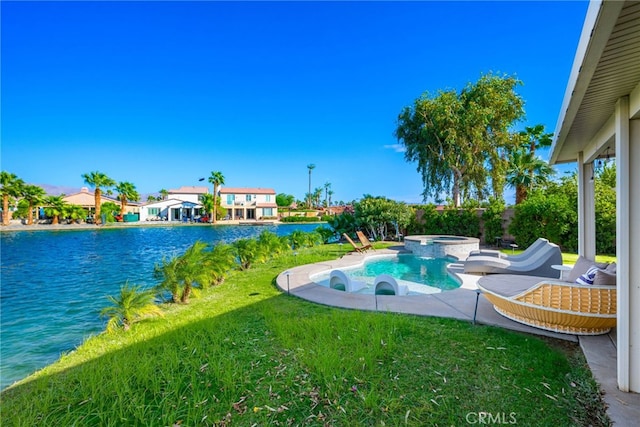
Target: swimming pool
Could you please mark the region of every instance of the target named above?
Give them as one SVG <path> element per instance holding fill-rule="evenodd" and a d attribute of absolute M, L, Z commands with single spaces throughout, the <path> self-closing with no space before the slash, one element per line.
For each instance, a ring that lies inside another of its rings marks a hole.
<path fill-rule="evenodd" d="M 376 275 L 387 274 L 395 278 L 399 284 L 406 284 L 409 289 L 408 295 L 430 294 L 460 288 L 460 283 L 448 274 L 446 266 L 456 260 L 448 257 L 439 258 L 421 257 L 409 254 L 394 255 L 371 257 L 361 265 L 347 268 L 340 269 L 350 277 L 355 280 L 366 282 L 368 286 L 356 293 L 369 294 L 374 294 L 373 285 Z M 314 282 L 322 286 L 329 287 L 329 277 L 330 271 L 326 271 L 310 277 Z"/>

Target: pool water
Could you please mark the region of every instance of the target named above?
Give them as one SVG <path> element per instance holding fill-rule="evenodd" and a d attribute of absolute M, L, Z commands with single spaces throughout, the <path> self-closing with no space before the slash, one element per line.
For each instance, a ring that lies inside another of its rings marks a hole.
<path fill-rule="evenodd" d="M 409 286 L 409 295 L 427 294 L 460 288 L 460 284 L 448 274 L 446 266 L 456 260 L 449 258 L 434 258 L 420 257 L 409 254 L 400 254 L 396 256 L 377 257 L 367 261 L 360 267 L 340 269 L 348 276 L 354 280 L 365 281 L 369 286 L 357 293 L 373 294 L 372 286 L 377 275 L 384 274 L 390 275 L 400 282 Z M 315 283 L 329 287 L 329 271 L 312 277 Z"/>

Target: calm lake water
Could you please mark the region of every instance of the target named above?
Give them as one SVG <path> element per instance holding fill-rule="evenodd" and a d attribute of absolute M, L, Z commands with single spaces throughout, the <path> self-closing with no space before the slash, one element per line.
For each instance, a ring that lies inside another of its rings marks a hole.
<path fill-rule="evenodd" d="M 100 310 L 108 304 L 106 296 L 116 294 L 125 282 L 151 287 L 157 283 L 153 276 L 154 265 L 160 262 L 163 257 L 171 257 L 182 252 L 198 239 L 213 244 L 219 242 L 229 243 L 240 238 L 255 237 L 266 228 L 279 235 L 286 235 L 295 230 L 313 231 L 319 224 L 268 226 L 159 226 L 67 231 L 33 231 L 3 232 L 0 236 L 1 277 L 0 298 L 0 389 L 57 360 L 62 353 L 73 350 L 87 338 L 104 330 L 106 320 L 99 316 Z"/>

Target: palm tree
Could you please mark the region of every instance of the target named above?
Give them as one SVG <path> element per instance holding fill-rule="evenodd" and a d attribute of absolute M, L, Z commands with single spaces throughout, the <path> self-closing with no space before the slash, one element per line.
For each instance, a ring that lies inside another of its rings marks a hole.
<path fill-rule="evenodd" d="M 160 191 L 159 189 L 159 193 L 161 197 L 161 200 L 166 200 L 168 196 L 169 192 L 165 189 L 161 189 Z"/>
<path fill-rule="evenodd" d="M 21 193 L 24 182 L 14 174 L 4 171 L 0 172 L 0 183 L 2 186 L 1 192 L 3 200 L 3 216 L 2 225 L 8 225 L 11 218 L 11 213 L 9 210 L 9 199 L 19 197 Z"/>
<path fill-rule="evenodd" d="M 115 186 L 116 184 L 114 180 L 110 178 L 105 174 L 98 171 L 82 174 L 82 179 L 83 177 L 85 183 L 90 186 L 95 188 L 94 196 L 95 202 L 95 206 L 94 223 L 99 225 L 100 221 L 101 199 L 102 187 L 107 188 Z"/>
<path fill-rule="evenodd" d="M 116 185 L 115 188 L 119 195 L 118 197 L 121 203 L 120 213 L 121 217 L 125 213 L 127 201 L 135 201 L 139 200 L 139 195 L 134 184 L 124 181 L 126 182 L 121 182 Z"/>
<path fill-rule="evenodd" d="M 210 216 L 209 222 L 211 222 L 214 214 L 214 211 L 216 208 L 213 194 L 203 194 L 200 201 L 202 205 L 204 210 L 208 213 L 209 213 L 209 218 Z"/>
<path fill-rule="evenodd" d="M 82 206 L 73 204 L 67 204 L 64 210 L 65 217 L 69 218 L 72 222 L 81 223 L 79 222 L 87 217 L 87 212 Z"/>
<path fill-rule="evenodd" d="M 40 187 L 35 185 L 25 185 L 22 187 L 21 196 L 28 202 L 27 225 L 33 225 L 33 212 L 34 206 L 42 202 L 46 194 L 44 190 Z"/>
<path fill-rule="evenodd" d="M 154 292 L 147 290 L 142 290 L 140 286 L 130 286 L 127 283 L 120 288 L 120 293 L 118 297 L 110 296 L 106 298 L 113 304 L 101 310 L 101 315 L 109 318 L 107 325 L 107 332 L 112 332 L 121 326 L 125 331 L 129 330 L 132 324 L 144 318 L 152 316 L 162 316 L 163 312 L 154 302 Z"/>
<path fill-rule="evenodd" d="M 311 196 L 312 192 L 311 191 L 311 176 L 312 170 L 316 167 L 315 164 L 308 164 L 307 167 L 308 168 L 309 180 L 308 192 L 309 196 L 308 201 L 308 208 L 311 209 L 311 205 L 312 201 Z"/>
<path fill-rule="evenodd" d="M 45 214 L 52 217 L 52 225 L 59 224 L 59 219 L 61 215 L 63 215 L 67 206 L 67 202 L 63 200 L 64 195 L 60 195 L 58 196 L 49 196 L 44 199 L 44 203 L 48 206 L 45 207 Z"/>
<path fill-rule="evenodd" d="M 157 201 L 156 197 L 153 195 L 148 195 L 147 198 L 147 202 L 152 202 Z"/>
<path fill-rule="evenodd" d="M 217 202 L 218 190 L 219 186 L 224 185 L 225 181 L 224 177 L 221 172 L 217 171 L 213 173 L 212 171 L 208 181 L 213 184 L 214 208 L 213 223 L 216 223 L 217 215 Z"/>
<path fill-rule="evenodd" d="M 250 268 L 253 263 L 262 259 L 262 250 L 256 239 L 246 238 L 242 239 L 239 239 L 233 242 L 233 246 L 239 259 L 241 270 L 246 270 Z"/>
<path fill-rule="evenodd" d="M 209 246 L 201 241 L 196 241 L 193 245 L 188 248 L 182 256 L 175 257 L 168 261 L 164 259 L 161 265 L 155 267 L 156 277 L 162 280 L 158 288 L 170 291 L 172 295 L 172 302 L 177 302 L 178 300 L 182 303 L 187 304 L 194 288 L 203 288 L 213 282 L 212 278 L 213 274 L 208 268 L 204 268 L 205 262 L 209 252 L 204 250 Z"/>
<path fill-rule="evenodd" d="M 518 150 L 511 153 L 509 165 L 506 171 L 506 180 L 507 184 L 516 189 L 516 205 L 526 200 L 529 191 L 548 182 L 550 177 L 555 173 L 552 167 L 546 162 L 529 152 L 525 152 L 522 150 Z"/>
<path fill-rule="evenodd" d="M 327 207 L 329 206 L 328 201 L 328 192 L 329 192 L 331 188 L 331 184 L 330 182 L 326 182 L 324 185 L 325 197 L 324 202 L 324 206 Z"/>
<path fill-rule="evenodd" d="M 316 207 L 320 206 L 320 200 L 322 196 L 322 191 L 323 191 L 322 187 L 317 187 L 319 188 L 314 189 L 313 195 L 313 199 Z"/>
<path fill-rule="evenodd" d="M 334 193 L 332 190 L 328 190 L 327 192 L 328 196 L 328 205 L 329 207 L 332 206 L 332 197 Z"/>

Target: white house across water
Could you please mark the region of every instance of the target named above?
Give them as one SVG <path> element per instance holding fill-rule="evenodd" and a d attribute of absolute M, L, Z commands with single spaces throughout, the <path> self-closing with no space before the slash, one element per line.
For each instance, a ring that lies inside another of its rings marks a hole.
<path fill-rule="evenodd" d="M 169 190 L 167 199 L 146 204 L 140 208 L 140 221 L 156 221 L 160 220 L 173 221 L 192 221 L 205 214 L 201 201 L 202 195 L 208 193 L 207 187 L 189 186 L 183 186 L 177 189 Z"/>

